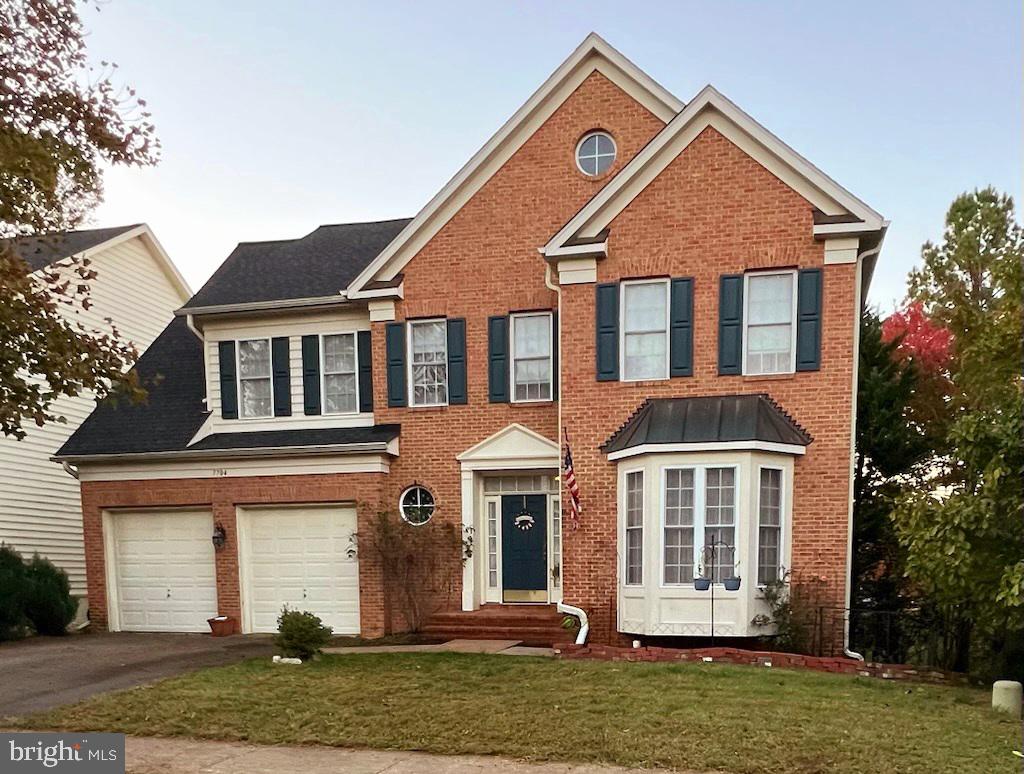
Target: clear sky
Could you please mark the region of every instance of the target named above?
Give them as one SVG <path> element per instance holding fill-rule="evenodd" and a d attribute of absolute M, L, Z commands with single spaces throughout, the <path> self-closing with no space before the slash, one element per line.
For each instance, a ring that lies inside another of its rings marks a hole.
<path fill-rule="evenodd" d="M 969 2 L 610 2 L 387 2 L 152 0 L 114 0 L 84 12 L 92 58 L 113 60 L 151 108 L 165 152 L 156 169 L 113 170 L 106 178 L 106 200 L 93 219 L 95 226 L 147 221 L 196 290 L 239 241 L 301 237 L 319 224 L 413 216 L 591 31 L 596 31 L 684 102 L 710 82 L 787 143 L 892 221 L 869 300 L 886 310 L 903 296 L 906 273 L 917 262 L 922 241 L 940 238 L 947 205 L 959 192 L 992 183 L 1021 201 L 1022 170 L 1021 3 L 1017 0 Z"/>

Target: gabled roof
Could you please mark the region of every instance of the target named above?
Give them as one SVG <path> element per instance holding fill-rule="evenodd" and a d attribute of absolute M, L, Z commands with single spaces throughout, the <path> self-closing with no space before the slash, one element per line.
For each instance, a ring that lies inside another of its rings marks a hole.
<path fill-rule="evenodd" d="M 592 72 L 599 72 L 632 96 L 663 121 L 667 122 L 683 108 L 683 103 L 595 33 L 591 33 L 523 105 L 367 267 L 354 280 L 347 290 L 350 298 L 359 298 L 373 280 L 391 280 L 408 262 L 454 215 L 460 208 L 523 144 L 529 137 Z"/>
<path fill-rule="evenodd" d="M 122 226 L 80 230 L 14 238 L 3 241 L 14 246 L 15 251 L 28 265 L 34 273 L 69 257 L 90 258 L 100 252 L 135 237 L 140 237 L 147 248 L 161 265 L 169 280 L 183 299 L 191 295 L 191 289 L 148 225 L 143 223 Z"/>
<path fill-rule="evenodd" d="M 549 241 L 542 251 L 549 257 L 580 252 L 579 246 L 596 240 L 618 214 L 708 126 L 712 126 L 785 183 L 809 200 L 821 214 L 816 217 L 815 235 L 848 234 L 883 231 L 887 223 L 879 213 L 837 183 L 766 129 L 710 85 L 704 88 L 571 219 Z"/>
<path fill-rule="evenodd" d="M 411 220 L 405 218 L 373 222 L 325 225 L 298 239 L 261 242 L 240 243 L 202 288 L 190 299 L 181 312 L 199 308 L 334 296 L 337 300 L 351 281 Z"/>
<path fill-rule="evenodd" d="M 812 437 L 765 394 L 649 399 L 600 448 L 612 458 L 626 456 L 626 450 L 645 451 L 671 450 L 670 447 L 699 446 L 709 449 L 722 448 L 737 448 L 741 445 L 802 454 L 802 448 L 811 443 Z"/>

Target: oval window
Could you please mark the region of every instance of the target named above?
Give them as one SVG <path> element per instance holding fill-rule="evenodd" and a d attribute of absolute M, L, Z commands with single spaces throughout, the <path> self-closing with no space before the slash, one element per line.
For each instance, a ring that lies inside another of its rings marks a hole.
<path fill-rule="evenodd" d="M 594 131 L 584 136 L 577 145 L 576 154 L 577 167 L 587 176 L 597 176 L 606 171 L 612 164 L 616 157 L 616 144 L 609 133 L 602 131 Z"/>
<path fill-rule="evenodd" d="M 407 523 L 417 526 L 427 523 L 434 514 L 435 502 L 431 492 L 424 487 L 419 485 L 413 485 L 405 490 L 400 497 L 400 510 L 401 516 Z"/>

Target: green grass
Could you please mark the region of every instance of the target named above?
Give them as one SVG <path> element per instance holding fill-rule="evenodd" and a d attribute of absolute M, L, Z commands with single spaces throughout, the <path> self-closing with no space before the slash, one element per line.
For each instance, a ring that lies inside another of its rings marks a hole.
<path fill-rule="evenodd" d="M 273 666 L 265 659 L 205 670 L 19 720 L 23 727 L 240 740 L 268 744 L 316 744 L 480 754 L 723 771 L 738 774 L 833 772 L 1019 772 L 1011 750 L 1020 748 L 1020 724 L 1001 719 L 986 706 L 987 694 L 973 689 L 887 683 L 875 679 L 708 664 L 633 664 L 431 653 L 333 656 L 298 667 Z"/>

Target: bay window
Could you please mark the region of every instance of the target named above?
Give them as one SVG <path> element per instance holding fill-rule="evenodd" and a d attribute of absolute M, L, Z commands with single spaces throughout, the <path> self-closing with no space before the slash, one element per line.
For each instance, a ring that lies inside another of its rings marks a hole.
<path fill-rule="evenodd" d="M 270 339 L 262 339 L 242 340 L 238 342 L 238 375 L 240 402 L 240 415 L 243 419 L 273 417 L 272 380 Z"/>
<path fill-rule="evenodd" d="M 513 402 L 547 401 L 552 399 L 552 315 L 548 312 L 534 314 L 515 314 L 511 316 L 512 332 L 512 366 Z"/>
<path fill-rule="evenodd" d="M 744 361 L 743 374 L 756 375 L 795 372 L 796 271 L 783 272 L 753 273 L 745 275 L 746 290 L 744 294 L 745 302 Z"/>
<path fill-rule="evenodd" d="M 415 406 L 439 406 L 448 404 L 447 328 L 446 320 L 413 321 L 409 323 L 410 405 Z"/>
<path fill-rule="evenodd" d="M 356 347 L 355 333 L 322 336 L 322 370 L 324 403 L 323 408 L 324 414 L 356 413 L 358 405 Z"/>
<path fill-rule="evenodd" d="M 655 280 L 651 281 L 630 281 L 622 283 L 622 317 L 621 322 L 622 380 L 634 380 L 668 379 L 668 374 L 669 280 Z"/>

